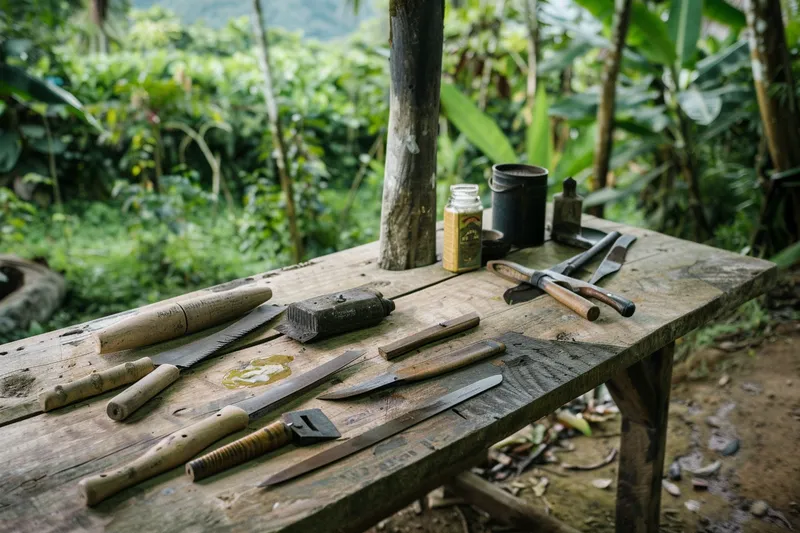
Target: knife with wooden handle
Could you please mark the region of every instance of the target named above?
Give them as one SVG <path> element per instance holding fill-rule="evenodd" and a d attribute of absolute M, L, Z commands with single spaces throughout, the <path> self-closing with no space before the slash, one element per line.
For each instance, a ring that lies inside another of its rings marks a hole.
<path fill-rule="evenodd" d="M 487 339 L 472 344 L 444 355 L 438 356 L 424 362 L 407 366 L 366 381 L 354 386 L 327 393 L 317 397 L 323 400 L 338 400 L 357 396 L 383 388 L 414 382 L 441 375 L 495 355 L 505 352 L 506 346 L 501 342 L 491 339 Z"/>

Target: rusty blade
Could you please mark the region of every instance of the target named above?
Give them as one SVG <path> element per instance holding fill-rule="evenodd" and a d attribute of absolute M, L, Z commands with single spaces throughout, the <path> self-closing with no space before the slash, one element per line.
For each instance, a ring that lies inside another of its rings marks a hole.
<path fill-rule="evenodd" d="M 257 486 L 265 487 L 281 483 L 332 463 L 373 445 L 385 439 L 403 431 L 427 419 L 500 384 L 504 378 L 499 374 L 478 381 L 432 401 L 384 424 L 359 435 L 338 445 L 275 474 L 262 482 Z"/>
<path fill-rule="evenodd" d="M 637 239 L 632 235 L 621 235 L 614 243 L 611 249 L 606 256 L 591 278 L 588 283 L 595 285 L 599 281 L 606 276 L 620 270 L 625 259 L 628 247 Z"/>
<path fill-rule="evenodd" d="M 363 350 L 351 350 L 315 368 L 296 377 L 280 383 L 274 386 L 268 391 L 260 395 L 232 404 L 245 410 L 251 421 L 288 402 L 319 384 L 366 352 Z"/>
<path fill-rule="evenodd" d="M 386 373 L 356 385 L 335 391 L 329 392 L 319 396 L 318 399 L 325 400 L 333 400 L 342 399 L 363 394 L 369 392 L 383 388 L 402 381 L 400 378 L 393 373 Z"/>

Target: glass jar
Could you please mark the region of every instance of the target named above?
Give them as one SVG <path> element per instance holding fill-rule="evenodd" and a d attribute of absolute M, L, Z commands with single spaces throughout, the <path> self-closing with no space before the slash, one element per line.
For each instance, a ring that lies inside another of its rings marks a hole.
<path fill-rule="evenodd" d="M 478 269 L 481 265 L 481 244 L 483 207 L 478 192 L 478 185 L 470 184 L 460 184 L 450 186 L 451 196 L 444 210 L 444 244 L 443 267 L 447 270 L 453 272 L 463 272 Z"/>

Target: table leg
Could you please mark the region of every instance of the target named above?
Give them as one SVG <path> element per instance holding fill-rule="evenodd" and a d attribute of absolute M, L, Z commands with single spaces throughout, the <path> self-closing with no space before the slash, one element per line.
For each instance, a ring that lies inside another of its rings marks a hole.
<path fill-rule="evenodd" d="M 616 375 L 607 385 L 622 414 L 622 429 L 616 509 L 616 532 L 621 533 L 659 533 L 661 484 L 664 461 L 674 348 L 673 342 Z"/>

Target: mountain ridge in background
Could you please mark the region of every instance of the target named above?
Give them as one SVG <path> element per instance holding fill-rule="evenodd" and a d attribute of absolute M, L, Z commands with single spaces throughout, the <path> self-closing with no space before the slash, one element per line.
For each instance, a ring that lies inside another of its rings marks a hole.
<path fill-rule="evenodd" d="M 354 14 L 352 6 L 343 0 L 262 0 L 265 22 L 270 27 L 278 27 L 293 31 L 302 31 L 305 37 L 326 40 L 347 35 L 357 29 L 360 23 L 377 14 L 368 1 L 362 3 L 358 14 Z M 209 27 L 216 28 L 221 27 L 231 19 L 251 15 L 251 3 L 245 0 L 132 0 L 132 7 L 140 9 L 146 9 L 155 5 L 169 9 L 177 14 L 184 23 L 192 23 L 202 19 Z"/>

